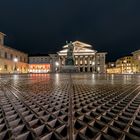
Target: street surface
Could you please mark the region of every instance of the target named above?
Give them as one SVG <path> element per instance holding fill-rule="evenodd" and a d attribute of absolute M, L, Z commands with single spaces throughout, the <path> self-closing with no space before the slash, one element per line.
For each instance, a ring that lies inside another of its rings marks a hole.
<path fill-rule="evenodd" d="M 88 74 L 84 74 L 45 74 L 11 75 L 0 75 L 0 140 L 140 140 L 140 75 L 108 75 Z"/>

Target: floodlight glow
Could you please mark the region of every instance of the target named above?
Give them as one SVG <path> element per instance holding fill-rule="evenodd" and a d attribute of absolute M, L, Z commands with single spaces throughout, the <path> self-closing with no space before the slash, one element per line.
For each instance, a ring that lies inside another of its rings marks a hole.
<path fill-rule="evenodd" d="M 56 64 L 54 65 L 59 66 L 59 63 L 57 62 L 54 63 Z"/>
<path fill-rule="evenodd" d="M 18 59 L 16 58 L 14 58 L 14 62 L 18 62 Z"/>
<path fill-rule="evenodd" d="M 92 62 L 92 65 L 95 65 L 95 62 Z"/>

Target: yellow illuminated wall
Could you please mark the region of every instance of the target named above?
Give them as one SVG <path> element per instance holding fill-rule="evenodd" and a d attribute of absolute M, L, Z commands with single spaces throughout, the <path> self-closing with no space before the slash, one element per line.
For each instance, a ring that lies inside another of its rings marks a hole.
<path fill-rule="evenodd" d="M 117 60 L 116 63 L 116 68 L 119 68 L 122 74 L 124 74 L 127 73 L 125 74 L 129 73 L 127 74 L 132 73 L 133 73 L 134 66 L 133 57 L 131 56 L 126 56 L 124 57 L 123 57 Z"/>

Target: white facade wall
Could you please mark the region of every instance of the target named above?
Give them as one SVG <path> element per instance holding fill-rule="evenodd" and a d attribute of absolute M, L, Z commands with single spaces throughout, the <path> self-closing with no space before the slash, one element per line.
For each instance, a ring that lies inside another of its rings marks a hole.
<path fill-rule="evenodd" d="M 46 63 L 50 64 L 50 57 L 48 56 L 30 56 L 29 59 L 29 64 L 48 64 Z"/>

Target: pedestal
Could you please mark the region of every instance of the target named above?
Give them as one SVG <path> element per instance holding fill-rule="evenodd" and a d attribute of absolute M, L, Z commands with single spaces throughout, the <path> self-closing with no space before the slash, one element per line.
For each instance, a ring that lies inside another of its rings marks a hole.
<path fill-rule="evenodd" d="M 65 65 L 67 66 L 62 66 L 60 72 L 67 73 L 72 73 L 79 72 L 79 70 L 77 66 L 69 65 Z"/>

